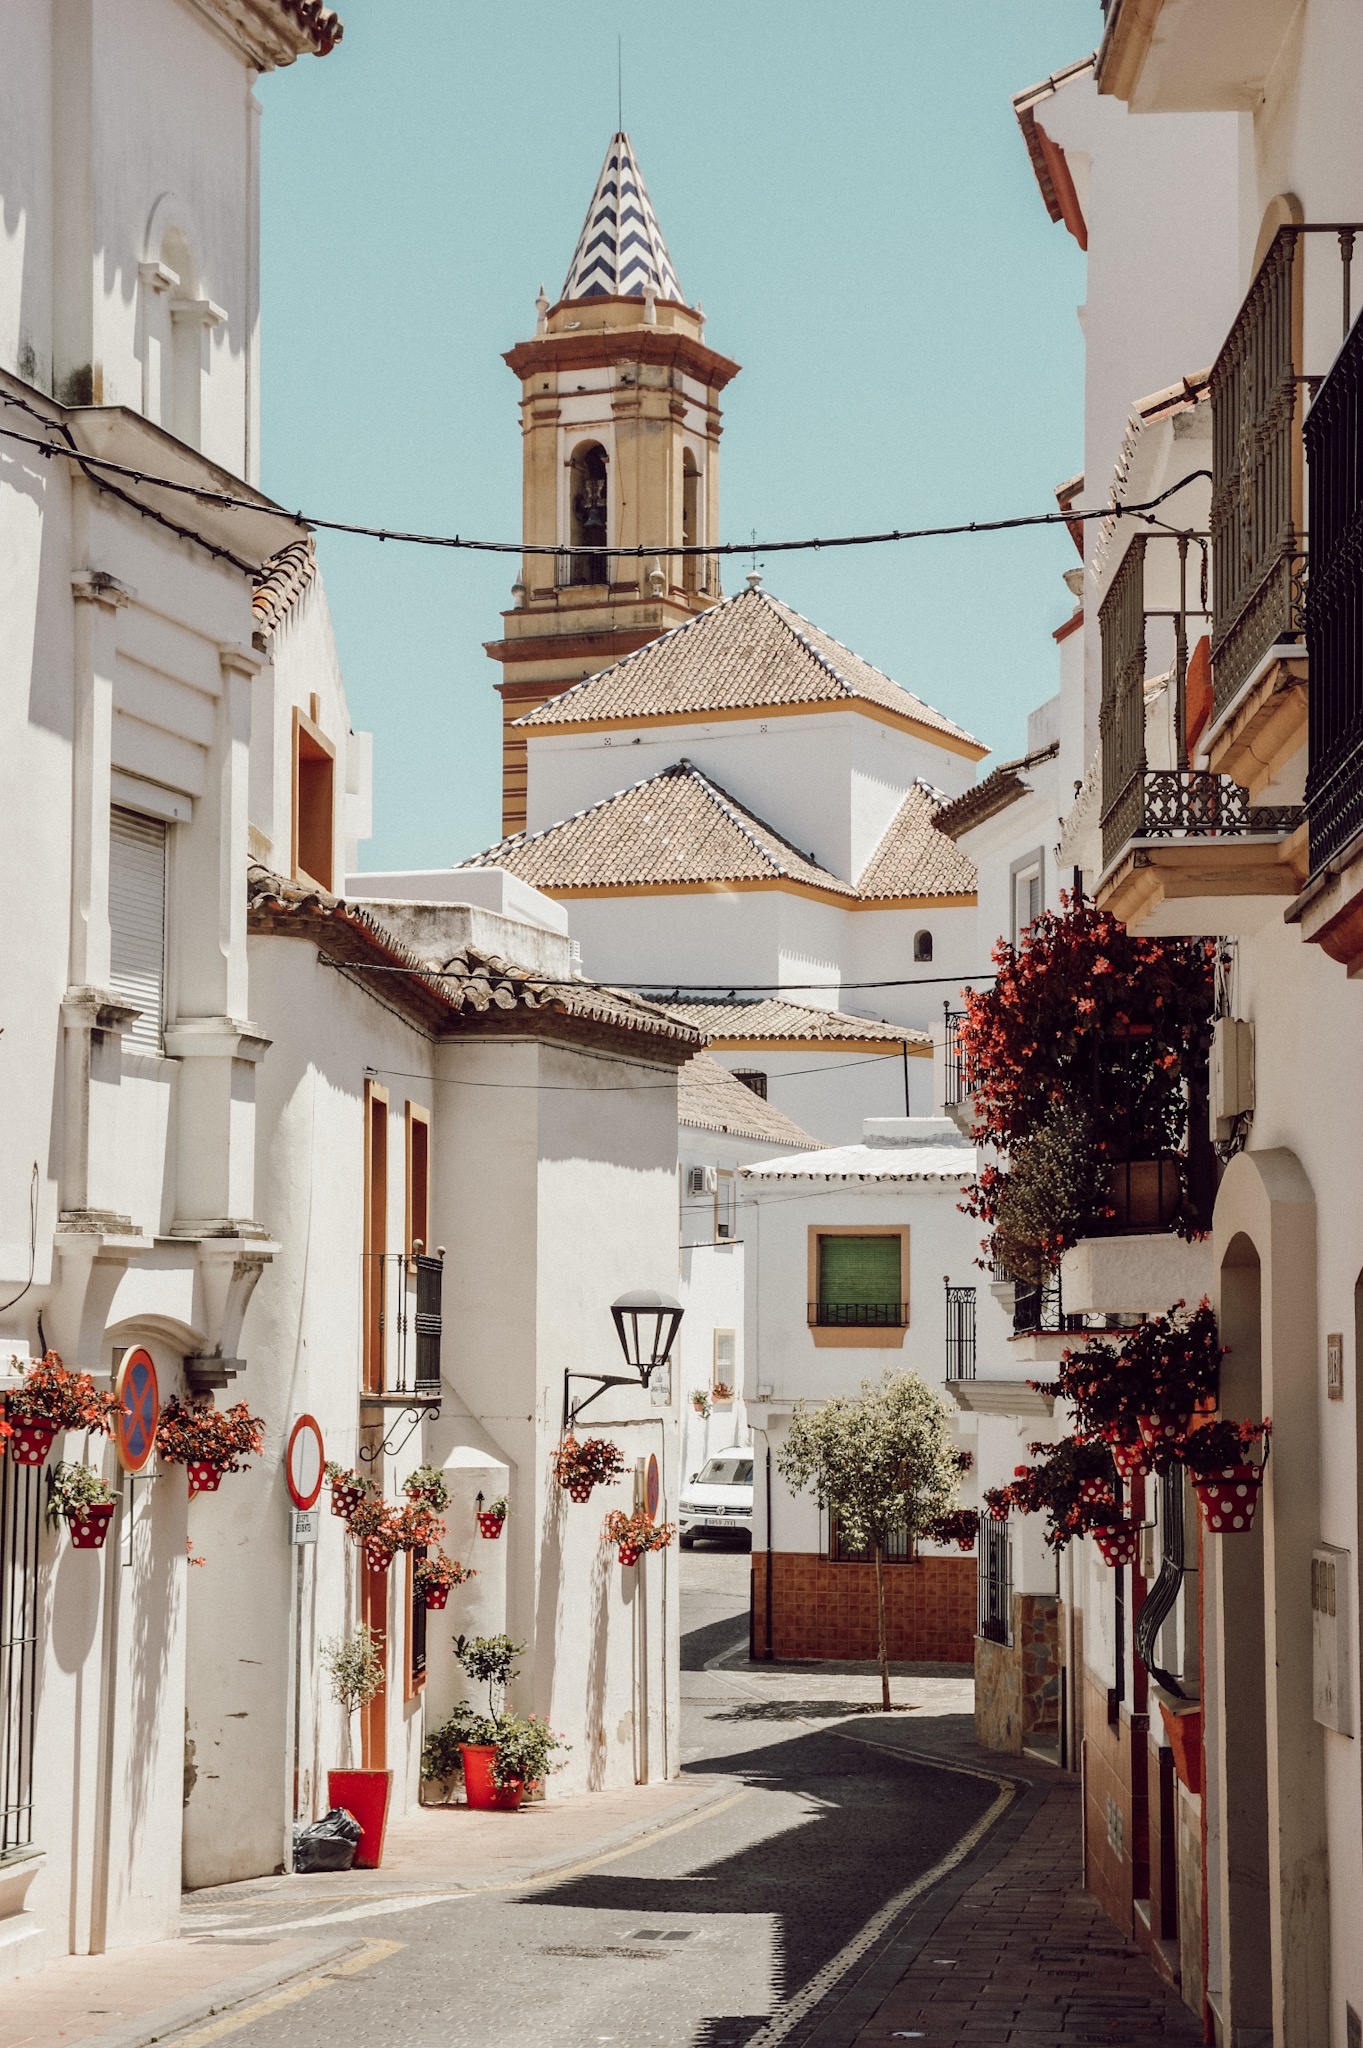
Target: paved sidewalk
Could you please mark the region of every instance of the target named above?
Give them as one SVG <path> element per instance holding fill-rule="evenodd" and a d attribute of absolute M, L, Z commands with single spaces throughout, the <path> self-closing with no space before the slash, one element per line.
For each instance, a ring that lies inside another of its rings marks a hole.
<path fill-rule="evenodd" d="M 1080 1886 L 1079 1782 L 1046 1772 L 1037 1787 L 1040 1800 L 1013 1845 L 969 1884 L 929 1934 L 912 1962 L 856 2037 L 856 2048 L 877 2048 L 903 2040 L 921 2040 L 930 2048 L 1064 2048 L 1064 2044 L 1109 2044 L 1115 2048 L 1158 2042 L 1201 2048 L 1202 2026 Z"/>

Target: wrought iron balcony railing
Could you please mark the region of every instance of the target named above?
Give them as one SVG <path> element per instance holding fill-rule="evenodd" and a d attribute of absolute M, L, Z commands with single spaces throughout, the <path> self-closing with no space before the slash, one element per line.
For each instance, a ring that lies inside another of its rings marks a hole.
<path fill-rule="evenodd" d="M 1103 866 L 1110 866 L 1133 839 L 1171 839 L 1208 837 L 1280 836 L 1296 829 L 1305 815 L 1302 805 L 1252 805 L 1247 792 L 1230 778 L 1201 771 L 1143 769 L 1132 776 L 1103 817 Z"/>
<path fill-rule="evenodd" d="M 811 1302 L 807 1304 L 807 1321 L 810 1326 L 823 1327 L 908 1327 L 908 1302 L 839 1303 Z"/>
<path fill-rule="evenodd" d="M 441 1380 L 443 1254 L 363 1254 L 365 1307 L 364 1394 L 381 1398 L 439 1399 Z"/>
<path fill-rule="evenodd" d="M 953 1286 L 948 1279 L 945 1283 L 946 1331 L 945 1377 L 948 1382 L 972 1380 L 976 1377 L 976 1289 L 972 1286 Z"/>
<path fill-rule="evenodd" d="M 944 1105 L 956 1106 L 968 1101 L 974 1089 L 968 1060 L 960 1041 L 959 1030 L 966 1013 L 952 1010 L 949 1004 L 944 1004 Z"/>
<path fill-rule="evenodd" d="M 1351 274 L 1354 245 L 1361 224 L 1303 223 L 1280 227 L 1262 262 L 1210 375 L 1213 427 L 1213 483 L 1211 521 L 1213 588 L 1212 666 L 1214 715 L 1220 716 L 1274 645 L 1303 641 L 1307 556 L 1303 495 L 1303 387 L 1317 381 L 1303 373 L 1306 314 L 1306 249 L 1311 235 L 1333 235 L 1338 242 L 1344 335 L 1351 324 Z"/>
<path fill-rule="evenodd" d="M 1308 809 L 1310 872 L 1317 875 L 1363 831 L 1363 468 L 1358 457 L 1363 444 L 1363 321 L 1359 319 L 1316 396 L 1306 422 L 1312 567 L 1305 622 L 1310 671 Z"/>

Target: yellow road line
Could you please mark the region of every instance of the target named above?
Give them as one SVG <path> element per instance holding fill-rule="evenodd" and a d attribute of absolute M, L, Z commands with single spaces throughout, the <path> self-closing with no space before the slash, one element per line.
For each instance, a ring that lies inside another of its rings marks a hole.
<path fill-rule="evenodd" d="M 340 1977 L 351 1976 L 396 1953 L 407 1944 L 398 1942 L 374 1940 L 366 1942 L 361 1952 L 233 2013 L 227 2014 L 188 2034 L 171 2037 L 173 2048 L 205 2048 L 257 2020 L 301 2002 Z"/>

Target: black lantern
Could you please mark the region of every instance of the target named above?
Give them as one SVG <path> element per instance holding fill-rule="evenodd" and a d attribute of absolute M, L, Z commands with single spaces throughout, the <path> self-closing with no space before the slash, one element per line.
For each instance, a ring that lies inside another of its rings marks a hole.
<path fill-rule="evenodd" d="M 640 1290 L 623 1296 L 612 1305 L 612 1314 L 627 1363 L 638 1373 L 641 1383 L 647 1388 L 653 1372 L 667 1365 L 683 1313 L 682 1306 L 671 1297 L 655 1290 Z"/>

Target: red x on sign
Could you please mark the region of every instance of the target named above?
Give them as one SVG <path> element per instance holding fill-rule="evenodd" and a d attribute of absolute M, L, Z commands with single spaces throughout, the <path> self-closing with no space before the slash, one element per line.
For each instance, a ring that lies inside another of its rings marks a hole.
<path fill-rule="evenodd" d="M 145 1467 L 153 1451 L 159 1417 L 159 1386 L 154 1362 L 146 1348 L 136 1347 L 126 1354 L 120 1366 L 116 1386 L 118 1405 L 115 1417 L 115 1440 L 119 1462 L 126 1471 L 137 1473 Z"/>

